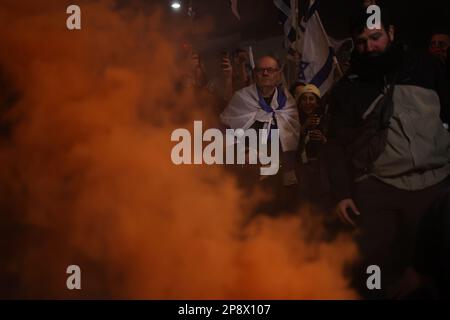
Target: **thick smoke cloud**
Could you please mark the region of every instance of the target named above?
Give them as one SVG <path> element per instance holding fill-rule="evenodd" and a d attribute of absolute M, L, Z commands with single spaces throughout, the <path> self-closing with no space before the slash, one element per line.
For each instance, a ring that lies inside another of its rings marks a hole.
<path fill-rule="evenodd" d="M 171 31 L 163 26 L 163 12 L 156 10 L 141 10 L 138 4 L 118 8 L 112 1 L 77 1 L 82 10 L 82 31 L 68 31 L 65 26 L 67 1 L 31 1 L 2 0 L 0 14 L 0 65 L 2 80 L 1 138 L 0 151 L 0 219 L 2 239 L 0 243 L 0 296 L 8 298 L 99 298 L 196 299 L 269 298 L 277 299 L 324 298 L 356 298 L 343 275 L 343 266 L 357 255 L 350 239 L 343 237 L 332 243 L 305 240 L 303 236 L 312 228 L 320 228 L 320 224 L 295 217 L 274 219 L 259 218 L 243 229 L 242 224 L 255 199 L 238 188 L 234 177 L 220 167 L 192 166 L 176 166 L 172 164 L 170 134 L 177 127 L 191 128 L 193 119 L 205 119 L 214 124 L 207 98 L 198 103 L 189 91 L 178 92 L 173 88 L 179 64 L 176 48 L 165 36 Z M 82 291 L 69 291 L 66 287 L 66 267 L 72 264 L 80 265 L 82 272 Z"/>

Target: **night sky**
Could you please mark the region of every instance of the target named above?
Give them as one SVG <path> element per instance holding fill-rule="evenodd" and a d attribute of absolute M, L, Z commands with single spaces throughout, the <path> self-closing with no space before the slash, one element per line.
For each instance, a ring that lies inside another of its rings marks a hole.
<path fill-rule="evenodd" d="M 282 34 L 282 27 L 278 23 L 278 12 L 274 5 L 272 0 L 238 0 L 238 6 L 242 21 L 237 20 L 232 13 L 227 0 L 193 0 L 192 4 L 195 12 L 197 21 L 203 18 L 209 18 L 214 21 L 215 27 L 210 36 L 224 36 L 240 32 L 242 39 L 252 39 L 256 40 Z M 396 22 L 398 34 L 402 41 L 418 47 L 425 47 L 430 31 L 437 25 L 449 27 L 450 23 L 450 0 L 428 0 L 420 3 L 403 0 L 394 1 L 378 1 L 382 5 L 387 6 Z M 355 9 L 361 5 L 362 0 L 319 0 L 319 12 L 326 29 L 330 36 L 341 38 L 348 36 L 348 24 Z M 300 9 L 300 15 L 305 11 L 308 0 L 301 0 Z M 158 0 L 151 3 L 159 2 L 168 8 L 171 0 Z M 170 13 L 175 18 L 183 16 L 182 12 Z M 185 0 L 183 4 L 185 9 L 189 1 Z"/>

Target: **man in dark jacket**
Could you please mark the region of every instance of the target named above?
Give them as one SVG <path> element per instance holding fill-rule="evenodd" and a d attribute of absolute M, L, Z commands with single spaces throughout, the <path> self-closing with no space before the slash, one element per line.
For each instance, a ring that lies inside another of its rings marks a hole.
<path fill-rule="evenodd" d="M 394 41 L 395 32 L 383 10 L 381 29 L 367 29 L 368 15 L 363 11 L 354 22 L 352 29 L 355 46 L 350 71 L 333 89 L 330 106 L 332 115 L 328 153 L 331 186 L 336 204 L 336 212 L 341 220 L 358 227 L 357 242 L 360 248 L 361 260 L 356 270 L 355 283 L 363 297 L 374 298 L 399 297 L 404 296 L 421 284 L 421 277 L 413 268 L 414 244 L 419 223 L 436 198 L 449 189 L 450 157 L 450 137 L 443 124 L 448 121 L 448 88 L 444 74 L 437 61 L 430 56 L 405 52 Z M 381 268 L 381 289 L 368 289 L 366 281 L 369 276 L 366 271 L 372 264 Z"/>

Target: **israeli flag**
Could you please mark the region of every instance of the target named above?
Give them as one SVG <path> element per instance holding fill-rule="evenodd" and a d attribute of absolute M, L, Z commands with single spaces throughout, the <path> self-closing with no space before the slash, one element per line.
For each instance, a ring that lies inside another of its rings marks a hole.
<path fill-rule="evenodd" d="M 285 38 L 285 48 L 288 49 L 288 53 L 292 54 L 296 51 L 295 44 L 297 40 L 297 29 L 296 27 L 298 23 L 297 19 L 298 13 L 297 9 L 298 5 L 298 0 L 274 0 L 274 5 L 278 8 L 279 12 L 279 23 L 283 25 L 283 27 Z"/>
<path fill-rule="evenodd" d="M 330 44 L 329 39 L 323 26 L 317 11 L 317 7 L 318 1 L 312 0 L 308 9 L 301 23 L 300 28 L 303 33 L 302 57 L 299 70 L 299 81 L 317 86 L 323 95 L 333 86 L 334 80 L 335 59 L 333 47 Z"/>

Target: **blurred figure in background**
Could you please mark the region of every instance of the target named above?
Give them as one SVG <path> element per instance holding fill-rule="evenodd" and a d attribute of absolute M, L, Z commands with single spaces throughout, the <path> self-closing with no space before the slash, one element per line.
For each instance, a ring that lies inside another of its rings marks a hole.
<path fill-rule="evenodd" d="M 188 88 L 193 88 L 200 89 L 205 87 L 207 83 L 206 74 L 205 76 L 204 67 L 199 53 L 192 52 L 187 55 L 186 59 L 185 70 L 185 76 L 182 83 L 183 87 Z"/>
<path fill-rule="evenodd" d="M 220 58 L 221 69 L 222 73 L 221 76 L 213 80 L 209 85 L 209 90 L 227 102 L 230 101 L 235 92 L 248 86 L 253 83 L 252 73 L 252 69 L 250 65 L 250 60 L 248 52 L 244 49 L 238 49 L 231 54 L 228 52 L 222 52 Z"/>
<path fill-rule="evenodd" d="M 436 57 L 439 58 L 440 61 L 445 64 L 447 60 L 447 52 L 450 46 L 450 37 L 448 32 L 444 31 L 434 31 L 431 36 L 430 38 L 429 47 L 429 52 Z"/>

